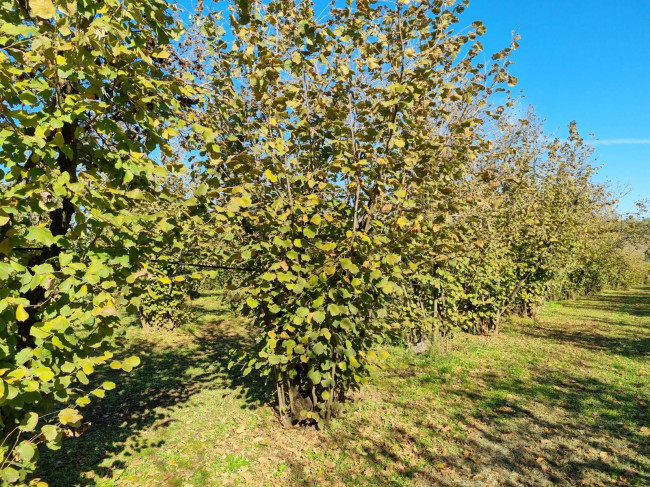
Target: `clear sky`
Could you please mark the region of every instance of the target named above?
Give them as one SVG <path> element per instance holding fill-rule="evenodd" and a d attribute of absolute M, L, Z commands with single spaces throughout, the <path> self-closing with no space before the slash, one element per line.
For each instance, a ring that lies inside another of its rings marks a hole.
<path fill-rule="evenodd" d="M 565 126 L 574 119 L 583 135 L 594 133 L 597 162 L 603 165 L 599 178 L 629 189 L 630 194 L 621 199 L 620 212 L 632 211 L 635 200 L 650 199 L 650 0 L 471 0 L 466 21 L 483 20 L 488 30 L 483 40 L 487 51 L 495 51 L 509 44 L 513 30 L 521 34 L 520 49 L 512 56 L 516 64 L 510 68 L 525 96 L 525 101 L 534 106 L 538 114 L 547 121 L 547 130 L 559 136 L 566 136 Z"/>

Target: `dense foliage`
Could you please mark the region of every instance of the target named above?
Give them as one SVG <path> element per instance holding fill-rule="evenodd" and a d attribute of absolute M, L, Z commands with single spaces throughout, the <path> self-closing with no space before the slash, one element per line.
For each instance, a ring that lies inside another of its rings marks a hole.
<path fill-rule="evenodd" d="M 486 62 L 479 39 L 486 29 L 481 22 L 458 24 L 468 2 L 350 2 L 319 19 L 308 1 L 233 2 L 227 20 L 200 4 L 185 34 L 166 0 L 1 0 L 0 23 L 0 398 L 2 483 L 24 484 L 38 457 L 38 443 L 58 449 L 63 427 L 80 425 L 80 409 L 116 385 L 91 383 L 89 376 L 101 364 L 130 371 L 140 359 L 112 360 L 111 338 L 125 313 L 136 313 L 145 325 L 170 329 L 183 321 L 187 301 L 203 268 L 220 269 L 212 281 L 229 289 L 231 301 L 250 318 L 257 349 L 241 360 L 244 375 L 256 368 L 274 384 L 282 422 L 327 422 L 349 390 L 359 388 L 382 358 L 381 345 L 388 340 L 423 341 L 461 329 L 478 333 L 497 332 L 501 317 L 510 313 L 531 314 L 548 297 L 571 297 L 640 281 L 645 271 L 632 250 L 648 240 L 647 225 L 635 218 L 623 224 L 612 210 L 613 198 L 593 180 L 590 150 L 571 123 L 567 139 L 548 138 L 532 113 L 521 117 L 508 89 L 518 81 L 508 73 L 508 57 L 518 40 Z"/>
<path fill-rule="evenodd" d="M 441 2 L 392 7 L 363 5 L 332 10 L 328 19 L 319 23 L 308 5 L 269 1 L 232 17 L 229 31 L 236 41 L 226 43 L 224 30 L 206 24 L 205 32 L 215 32 L 206 47 L 210 86 L 214 99 L 207 112 L 217 149 L 206 162 L 207 172 L 231 197 L 224 202 L 232 216 L 224 222 L 237 244 L 229 256 L 232 264 L 260 270 L 234 282 L 246 291 L 244 310 L 259 330 L 257 353 L 248 359 L 247 371 L 253 367 L 272 377 L 277 387 L 282 418 L 328 420 L 336 401 L 364 382 L 376 359 L 376 346 L 399 331 L 405 320 L 413 320 L 417 311 L 407 289 L 421 258 L 428 258 L 446 246 L 453 246 L 457 230 L 435 235 L 436 222 L 452 211 L 454 186 L 469 161 L 485 153 L 488 146 L 480 131 L 480 118 L 488 116 L 490 105 L 473 105 L 473 100 L 483 100 L 509 80 L 502 60 L 485 67 L 476 60 L 481 48 L 476 40 L 484 27 L 478 22 L 466 34 L 454 34 L 452 27 L 464 5 L 448 8 Z"/>
<path fill-rule="evenodd" d="M 0 10 L 0 173 L 5 181 L 0 198 L 0 426 L 2 433 L 0 475 L 3 483 L 21 483 L 38 458 L 37 443 L 46 443 L 49 448 L 59 448 L 63 426 L 78 426 L 82 418 L 78 409 L 115 386 L 111 383 L 90 384 L 89 375 L 104 364 L 129 371 L 140 362 L 137 357 L 116 361 L 105 347 L 120 321 L 118 310 L 143 292 L 137 278 L 148 257 L 159 253 L 176 226 L 157 211 L 140 213 L 130 211 L 139 200 L 163 200 L 169 196 L 158 184 L 174 166 L 160 165 L 154 154 L 172 152 L 168 140 L 177 134 L 184 119 L 184 105 L 196 95 L 190 84 L 167 69 L 171 42 L 181 34 L 166 2 L 157 0 L 101 1 L 3 0 Z"/>

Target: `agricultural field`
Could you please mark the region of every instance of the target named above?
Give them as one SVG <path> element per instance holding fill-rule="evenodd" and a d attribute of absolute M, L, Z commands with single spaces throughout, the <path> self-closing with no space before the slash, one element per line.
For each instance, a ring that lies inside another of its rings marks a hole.
<path fill-rule="evenodd" d="M 619 485 L 650 485 L 650 287 L 613 291 L 571 302 L 548 303 L 537 320 L 512 318 L 499 336 L 486 337 L 464 334 L 419 356 L 394 346 L 384 368 L 373 373 L 371 382 L 344 404 L 344 414 L 325 429 L 280 426 L 271 395 L 258 376 L 243 379 L 228 367 L 228 350 L 248 347 L 244 321 L 230 314 L 217 297 L 207 294 L 193 301 L 197 322 L 162 335 L 131 327 L 125 339 L 126 349 L 141 350 L 142 366 L 119 380 L 124 384 L 85 414 L 88 429 L 75 438 L 64 439 L 62 449 L 42 454 L 38 473 L 54 487 L 82 485 L 107 486 L 354 486 Z"/>
<path fill-rule="evenodd" d="M 644 52 L 650 3 L 632 1 L 624 10 L 567 2 L 562 23 L 550 2 L 442 0 L 225 0 L 0 0 L 0 487 L 139 486 L 213 486 L 650 485 L 648 458 L 648 356 L 650 276 L 650 161 L 647 106 L 645 65 L 633 53 Z M 574 25 L 617 24 L 626 36 L 605 36 Z M 544 33 L 530 44 L 514 29 L 522 20 Z M 627 72 L 602 60 L 626 61 Z"/>

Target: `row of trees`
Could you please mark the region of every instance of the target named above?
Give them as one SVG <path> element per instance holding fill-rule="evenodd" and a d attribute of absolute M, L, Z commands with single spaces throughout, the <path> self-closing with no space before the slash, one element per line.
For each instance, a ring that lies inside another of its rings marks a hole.
<path fill-rule="evenodd" d="M 479 39 L 486 29 L 481 22 L 457 28 L 467 1 L 402 1 L 389 5 L 360 1 L 331 9 L 326 19 L 317 19 L 309 1 L 277 0 L 232 3 L 225 17 L 200 5 L 183 30 L 174 5 L 162 0 L 14 0 L 0 10 L 0 304 L 0 399 L 2 479 L 5 484 L 25 484 L 38 459 L 38 444 L 59 448 L 64 428 L 80 424 L 82 408 L 116 384 L 93 382 L 89 376 L 104 364 L 129 371 L 140 363 L 137 356 L 114 361 L 110 346 L 122 312 L 138 312 L 147 325 L 173 327 L 184 290 L 191 289 L 203 266 L 220 268 L 219 280 L 236 294 L 256 336 L 256 349 L 241 360 L 244 375 L 257 368 L 276 388 L 282 421 L 326 422 L 349 390 L 360 387 L 381 357 L 380 345 L 388 340 L 417 340 L 462 329 L 479 333 L 496 332 L 502 316 L 515 312 L 530 314 L 548 296 L 572 296 L 637 281 L 640 276 L 622 255 L 632 232 L 613 213 L 611 196 L 594 181 L 589 149 L 571 124 L 567 140 L 547 138 L 534 114 L 520 115 L 509 90 L 517 82 L 508 72 L 508 57 L 517 42 L 486 60 Z M 179 270 L 179 263 L 193 264 L 193 276 Z"/>

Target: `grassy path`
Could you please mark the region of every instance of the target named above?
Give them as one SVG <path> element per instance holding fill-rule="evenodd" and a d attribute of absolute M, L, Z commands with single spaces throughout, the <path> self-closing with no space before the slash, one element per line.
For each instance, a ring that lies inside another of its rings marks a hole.
<path fill-rule="evenodd" d="M 243 346 L 240 322 L 224 314 L 209 296 L 196 302 L 204 322 L 163 337 L 138 333 L 131 337 L 134 349 L 142 349 L 143 366 L 121 380 L 121 386 L 86 415 L 92 426 L 78 438 L 66 440 L 61 451 L 43 454 L 40 475 L 54 487 L 79 485 L 122 486 L 345 486 L 631 485 L 650 486 L 650 287 L 623 292 L 610 292 L 594 298 L 548 305 L 537 322 L 513 319 L 498 338 L 463 336 L 455 340 L 450 351 L 416 356 L 395 348 L 387 367 L 347 405 L 347 413 L 324 432 L 307 429 L 282 430 L 276 423 L 265 386 L 254 376 L 243 382 L 226 367 L 228 348 Z"/>

